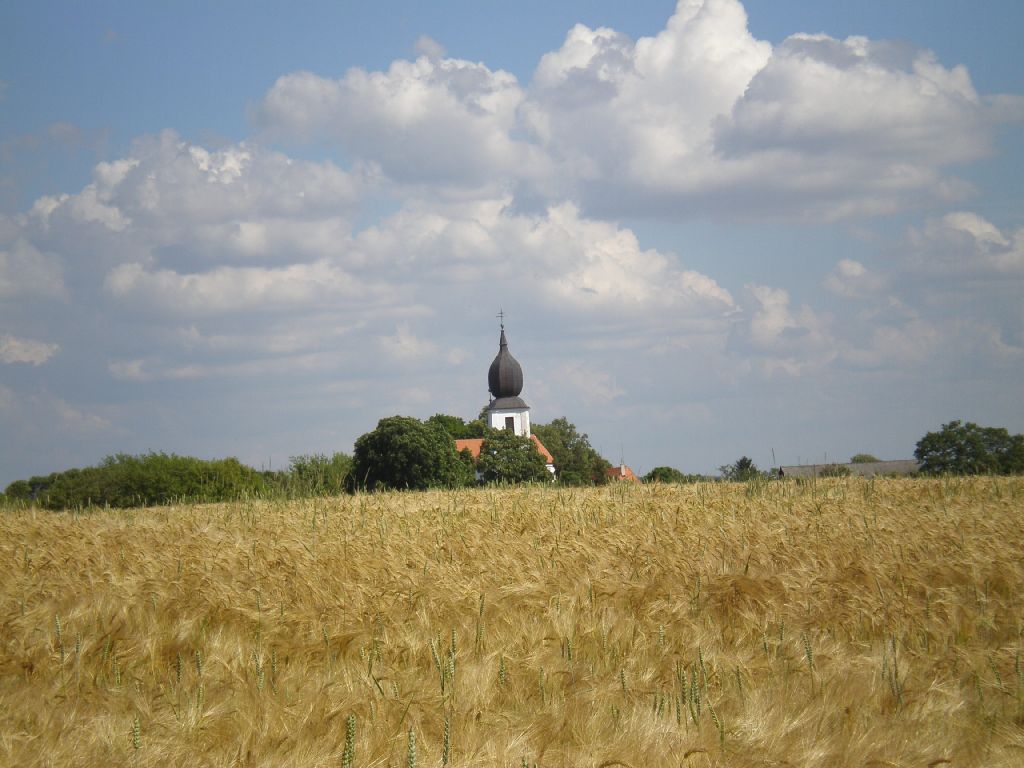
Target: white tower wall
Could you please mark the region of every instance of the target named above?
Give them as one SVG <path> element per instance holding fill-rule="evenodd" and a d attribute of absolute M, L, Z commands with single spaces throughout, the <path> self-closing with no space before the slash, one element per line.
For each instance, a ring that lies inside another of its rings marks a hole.
<path fill-rule="evenodd" d="M 512 431 L 516 434 L 527 438 L 531 437 L 529 412 L 529 408 L 510 408 L 504 409 L 487 410 L 488 418 L 488 426 L 495 429 L 506 429 L 508 423 L 505 419 L 512 418 Z"/>

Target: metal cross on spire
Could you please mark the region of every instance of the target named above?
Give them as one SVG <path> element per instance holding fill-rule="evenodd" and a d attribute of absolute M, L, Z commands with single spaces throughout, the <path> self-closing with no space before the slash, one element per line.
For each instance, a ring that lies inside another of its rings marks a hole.
<path fill-rule="evenodd" d="M 497 316 L 499 319 L 501 328 L 503 331 L 504 327 L 503 321 L 504 315 L 503 310 L 499 307 L 499 312 Z"/>

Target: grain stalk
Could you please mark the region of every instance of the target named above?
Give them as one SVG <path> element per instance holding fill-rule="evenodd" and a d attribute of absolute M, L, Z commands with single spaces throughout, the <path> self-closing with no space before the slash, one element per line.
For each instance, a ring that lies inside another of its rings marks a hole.
<path fill-rule="evenodd" d="M 137 713 L 134 717 L 131 730 L 131 741 L 134 752 L 137 754 L 141 747 L 141 727 L 140 718 Z"/>
<path fill-rule="evenodd" d="M 355 759 L 356 714 L 349 714 L 346 719 L 345 743 L 342 758 L 342 768 L 353 768 Z"/>
<path fill-rule="evenodd" d="M 815 691 L 814 672 L 814 657 L 810 639 L 807 633 L 802 633 L 801 637 L 804 650 L 805 658 L 807 663 L 812 697 Z"/>
<path fill-rule="evenodd" d="M 410 727 L 408 731 L 407 742 L 407 753 L 406 768 L 416 768 L 417 764 L 416 735 L 412 727 Z"/>
<path fill-rule="evenodd" d="M 442 759 L 442 766 L 448 765 L 450 758 L 450 718 L 447 714 L 444 719 L 443 734 Z"/>
<path fill-rule="evenodd" d="M 59 652 L 60 666 L 60 672 L 62 681 L 64 676 L 65 653 L 65 649 L 63 641 L 62 627 L 59 615 L 55 615 L 55 630 L 56 640 Z"/>
<path fill-rule="evenodd" d="M 724 750 L 725 738 L 725 733 L 724 726 L 709 700 L 707 707 L 716 728 L 719 734 L 720 748 Z"/>

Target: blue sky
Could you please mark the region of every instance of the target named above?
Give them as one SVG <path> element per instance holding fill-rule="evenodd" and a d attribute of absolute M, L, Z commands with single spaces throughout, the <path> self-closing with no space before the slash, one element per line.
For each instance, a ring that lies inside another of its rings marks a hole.
<path fill-rule="evenodd" d="M 109 453 L 160 450 L 279 466 L 292 454 L 343 450 L 387 414 L 474 416 L 486 399 L 485 369 L 496 351 L 496 312 L 502 306 L 535 423 L 566 415 L 613 461 L 622 456 L 640 472 L 660 464 L 707 472 L 746 453 L 760 465 L 843 459 L 856 452 L 906 458 L 923 433 L 957 417 L 1024 431 L 1019 392 L 1024 365 L 1024 222 L 1020 192 L 1024 74 L 1012 40 L 1024 14 L 1017 2 L 861 2 L 688 0 L 626 4 L 350 3 L 6 4 L 0 15 L 0 481 L 93 463 Z"/>

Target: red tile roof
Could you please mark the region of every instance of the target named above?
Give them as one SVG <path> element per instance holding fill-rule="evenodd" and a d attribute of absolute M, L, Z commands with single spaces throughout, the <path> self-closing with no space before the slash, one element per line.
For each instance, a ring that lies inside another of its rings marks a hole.
<path fill-rule="evenodd" d="M 617 481 L 639 482 L 639 480 L 634 473 L 631 468 L 623 464 L 623 465 L 611 467 L 606 470 L 609 479 Z"/>
<path fill-rule="evenodd" d="M 468 438 L 466 439 L 455 439 L 455 446 L 456 452 L 460 452 L 465 449 L 469 451 L 475 461 L 479 456 L 484 438 Z M 531 435 L 531 439 L 535 444 L 539 452 L 547 464 L 554 464 L 553 457 L 536 435 Z"/>
<path fill-rule="evenodd" d="M 468 450 L 472 456 L 474 460 L 478 458 L 483 441 L 481 438 L 471 438 L 467 439 L 455 439 L 455 449 L 457 453 L 461 452 L 463 450 Z"/>
<path fill-rule="evenodd" d="M 531 438 L 536 445 L 539 452 L 547 464 L 554 465 L 554 458 L 536 435 L 531 435 Z"/>

